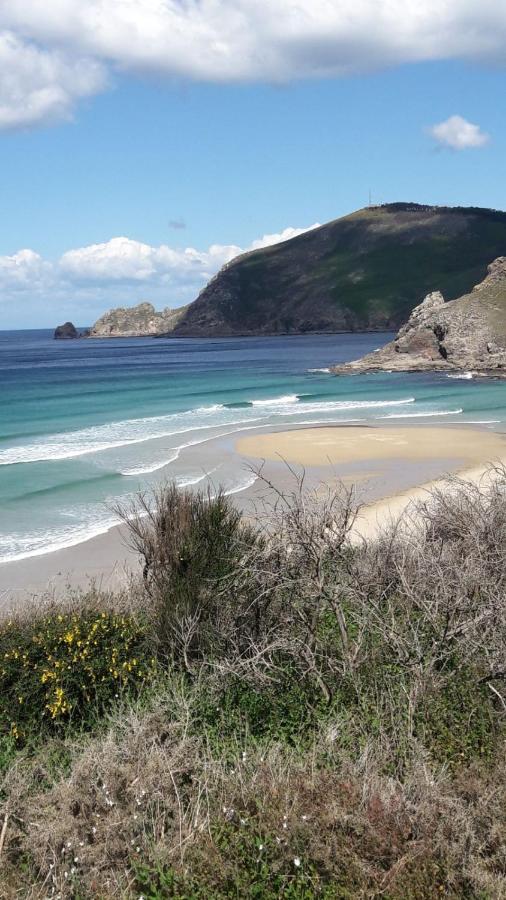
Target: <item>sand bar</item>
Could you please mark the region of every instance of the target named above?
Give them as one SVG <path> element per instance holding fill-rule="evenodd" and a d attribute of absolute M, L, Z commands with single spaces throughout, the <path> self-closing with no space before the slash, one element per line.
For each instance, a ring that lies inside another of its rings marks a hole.
<path fill-rule="evenodd" d="M 256 459 L 281 460 L 305 466 L 334 465 L 368 461 L 372 465 L 385 460 L 400 460 L 413 462 L 431 459 L 455 459 L 455 469 L 465 465 L 497 461 L 506 455 L 506 438 L 503 434 L 473 428 L 418 426 L 396 427 L 353 426 L 339 427 L 310 428 L 280 432 L 273 432 L 244 437 L 237 441 L 236 448 L 241 455 Z"/>
<path fill-rule="evenodd" d="M 440 478 L 450 473 L 457 473 L 468 481 L 485 484 L 490 472 L 490 465 L 506 464 L 506 434 L 460 426 L 350 427 L 325 427 L 256 435 L 243 438 L 237 443 L 237 451 L 249 458 L 257 460 L 284 460 L 290 464 L 311 468 L 328 464 L 338 475 L 341 468 L 352 463 L 365 463 L 377 467 L 378 471 L 370 474 L 378 477 L 383 467 L 390 466 L 390 479 L 383 482 L 390 485 L 377 498 L 361 507 L 355 526 L 353 538 L 374 539 L 386 526 L 414 508 L 416 503 L 426 500 L 430 491 L 441 484 Z M 437 477 L 426 480 L 422 477 L 416 479 L 417 483 L 404 490 L 393 489 L 391 466 L 393 461 L 399 477 L 405 465 L 420 466 L 420 476 L 432 459 L 439 468 Z M 342 480 L 349 483 L 349 475 Z"/>

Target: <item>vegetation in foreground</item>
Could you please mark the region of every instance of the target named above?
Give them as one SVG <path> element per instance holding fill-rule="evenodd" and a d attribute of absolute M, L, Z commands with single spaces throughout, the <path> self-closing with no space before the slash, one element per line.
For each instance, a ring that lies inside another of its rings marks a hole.
<path fill-rule="evenodd" d="M 372 544 L 349 539 L 355 516 L 352 496 L 345 492 L 307 494 L 299 484 L 290 496 L 279 495 L 255 526 L 246 525 L 226 497 L 184 493 L 169 485 L 127 512 L 132 542 L 144 559 L 143 579 L 122 596 L 74 596 L 58 606 L 44 604 L 0 623 L 0 768 L 0 897 L 5 898 L 176 898 L 180 900 L 381 898 L 411 900 L 439 897 L 489 899 L 506 897 L 505 679 L 506 675 L 506 472 L 498 470 L 483 488 L 454 480 L 419 509 L 415 526 L 397 525 Z"/>

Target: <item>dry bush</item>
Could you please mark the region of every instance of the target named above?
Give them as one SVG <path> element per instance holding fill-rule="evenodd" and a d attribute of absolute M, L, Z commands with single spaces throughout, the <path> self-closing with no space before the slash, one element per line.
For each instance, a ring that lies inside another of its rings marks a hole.
<path fill-rule="evenodd" d="M 294 472 L 294 490 L 282 493 L 266 480 L 269 492 L 254 529 L 245 525 L 227 497 L 179 492 L 175 486 L 164 487 L 153 500 L 143 497 L 136 516 L 127 516 L 133 543 L 145 559 L 145 581 L 154 604 L 154 633 L 163 654 L 194 677 L 206 670 L 226 684 L 232 677 L 259 691 L 289 693 L 292 685 L 307 686 L 306 703 L 319 703 L 314 692 L 337 715 L 345 709 L 349 733 L 362 743 L 373 730 L 384 750 L 390 748 L 393 765 L 404 765 L 407 756 L 431 739 L 439 717 L 447 731 L 447 749 L 438 748 L 439 757 L 468 752 L 453 740 L 451 730 L 463 731 L 464 721 L 451 718 L 452 707 L 469 706 L 470 753 L 493 740 L 492 732 L 506 710 L 501 684 L 506 670 L 506 611 L 504 541 L 506 527 L 505 472 L 495 469 L 485 488 L 453 480 L 445 490 L 437 490 L 415 512 L 416 528 L 396 522 L 375 542 L 350 543 L 357 510 L 353 493 L 343 488 L 309 491 Z"/>

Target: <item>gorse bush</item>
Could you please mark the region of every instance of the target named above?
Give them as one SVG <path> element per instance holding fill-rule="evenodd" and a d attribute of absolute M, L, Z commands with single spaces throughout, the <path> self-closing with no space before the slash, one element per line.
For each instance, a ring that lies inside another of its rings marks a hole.
<path fill-rule="evenodd" d="M 138 692 L 154 671 L 155 661 L 149 654 L 146 623 L 134 617 L 105 611 L 78 611 L 70 613 L 55 613 L 30 620 L 16 620 L 5 623 L 0 629 L 0 726 L 4 734 L 8 733 L 19 741 L 25 741 L 41 730 L 55 730 L 69 723 L 81 725 L 94 717 L 125 692 Z"/>

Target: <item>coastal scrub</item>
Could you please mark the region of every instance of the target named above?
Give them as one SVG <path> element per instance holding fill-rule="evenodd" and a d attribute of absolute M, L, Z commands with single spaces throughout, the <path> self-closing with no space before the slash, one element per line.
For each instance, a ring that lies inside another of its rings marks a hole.
<path fill-rule="evenodd" d="M 152 673 L 155 664 L 148 651 L 145 622 L 140 618 L 108 611 L 77 611 L 68 613 L 55 613 L 31 620 L 10 620 L 0 627 L 0 730 L 22 743 L 39 731 L 52 731 L 70 723 L 81 725 L 122 695 L 138 691 Z"/>

